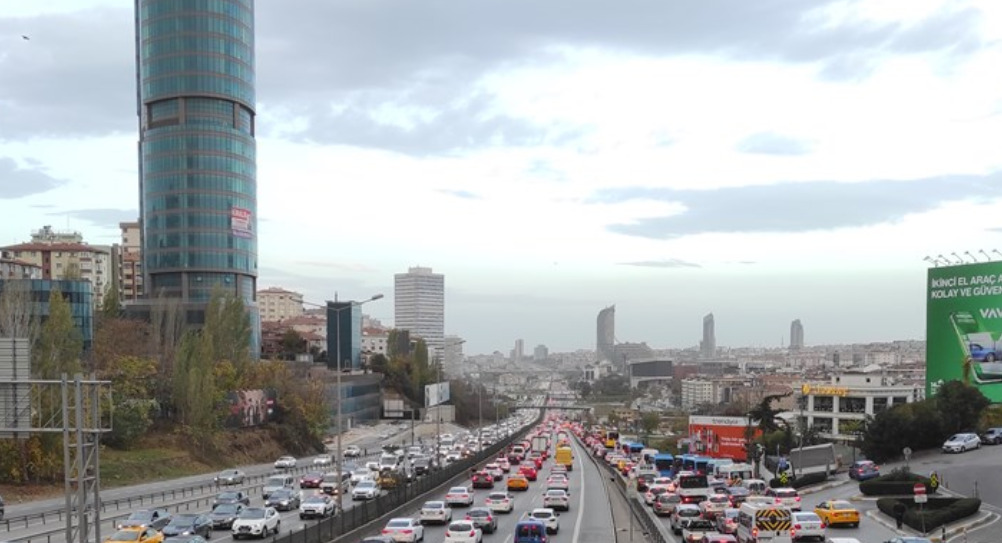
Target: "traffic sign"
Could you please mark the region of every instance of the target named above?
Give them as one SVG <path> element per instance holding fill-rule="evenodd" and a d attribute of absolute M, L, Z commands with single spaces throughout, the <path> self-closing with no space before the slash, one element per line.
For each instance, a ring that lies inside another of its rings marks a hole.
<path fill-rule="evenodd" d="M 928 497 L 926 493 L 926 489 L 924 484 L 920 483 L 916 483 L 913 487 L 914 497 L 914 501 L 919 504 L 928 502 Z"/>
<path fill-rule="evenodd" d="M 910 458 L 913 452 L 911 448 L 909 447 L 904 447 L 902 451 L 903 455 L 907 461 Z"/>
<path fill-rule="evenodd" d="M 916 494 L 926 494 L 926 488 L 924 484 L 922 483 L 915 483 L 913 487 L 913 493 Z"/>

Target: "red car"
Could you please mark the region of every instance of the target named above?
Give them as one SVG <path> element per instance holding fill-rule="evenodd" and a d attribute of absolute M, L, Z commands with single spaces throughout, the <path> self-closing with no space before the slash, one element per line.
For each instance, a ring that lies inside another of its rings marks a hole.
<path fill-rule="evenodd" d="M 528 462 L 519 465 L 519 473 L 523 475 L 530 481 L 536 481 L 538 476 L 538 471 L 534 462 Z"/>
<path fill-rule="evenodd" d="M 312 473 L 307 473 L 301 476 L 299 483 L 301 488 L 320 488 L 320 485 L 323 479 L 323 474 L 319 472 L 310 472 Z"/>
<path fill-rule="evenodd" d="M 540 453 L 533 452 L 530 457 L 530 458 L 534 463 L 537 470 L 542 469 L 543 465 L 544 459 Z"/>
<path fill-rule="evenodd" d="M 476 472 L 472 475 L 472 484 L 473 488 L 477 488 L 494 489 L 494 478 L 492 474 L 485 470 Z"/>

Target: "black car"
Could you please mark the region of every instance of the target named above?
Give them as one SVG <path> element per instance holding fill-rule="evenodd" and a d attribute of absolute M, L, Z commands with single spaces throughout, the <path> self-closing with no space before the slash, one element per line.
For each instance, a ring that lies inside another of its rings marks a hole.
<path fill-rule="evenodd" d="M 228 503 L 217 505 L 213 509 L 209 516 L 212 521 L 214 529 L 230 529 L 233 523 L 246 506 L 241 503 Z"/>
<path fill-rule="evenodd" d="M 116 529 L 121 529 L 127 527 L 137 527 L 152 528 L 156 530 L 161 530 L 172 520 L 172 516 L 166 509 L 146 509 L 133 512 L 130 516 L 123 520 L 116 522 Z"/>
<path fill-rule="evenodd" d="M 986 430 L 980 437 L 982 443 L 986 444 L 997 445 L 1002 443 L 1002 428 L 998 427 L 994 427 Z M 0 508 L 0 513 L 2 513 L 2 508 Z M 1 514 L 0 518 L 2 518 Z"/>
<path fill-rule="evenodd" d="M 648 488 L 655 478 L 655 475 L 647 473 L 638 475 L 636 479 L 637 489 L 640 492 L 645 492 Z"/>
<path fill-rule="evenodd" d="M 213 523 L 208 515 L 200 514 L 178 514 L 163 528 L 162 532 L 165 537 L 188 535 L 199 535 L 207 539 L 210 537 L 213 527 Z"/>
<path fill-rule="evenodd" d="M 265 502 L 265 507 L 272 507 L 278 511 L 289 511 L 300 508 L 301 503 L 301 495 L 299 491 L 288 489 L 280 489 L 271 492 Z"/>
<path fill-rule="evenodd" d="M 246 492 L 240 491 L 226 491 L 217 494 L 213 502 L 213 506 L 224 504 L 231 504 L 240 503 L 246 506 L 250 506 L 250 497 Z"/>
<path fill-rule="evenodd" d="M 427 458 L 419 458 L 414 460 L 413 465 L 413 473 L 417 476 L 424 475 L 432 471 L 432 463 L 431 459 Z"/>

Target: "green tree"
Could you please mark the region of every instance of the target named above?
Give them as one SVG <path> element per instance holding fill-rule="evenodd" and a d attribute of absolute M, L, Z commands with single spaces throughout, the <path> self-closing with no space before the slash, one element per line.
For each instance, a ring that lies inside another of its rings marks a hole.
<path fill-rule="evenodd" d="M 200 332 L 192 331 L 185 334 L 176 360 L 173 384 L 173 395 L 178 421 L 187 426 L 202 433 L 213 430 L 217 424 L 214 360 L 213 337 L 204 329 Z"/>
<path fill-rule="evenodd" d="M 369 359 L 369 369 L 373 372 L 386 374 L 389 367 L 389 361 L 385 355 L 381 353 L 373 354 Z"/>
<path fill-rule="evenodd" d="M 82 370 L 80 359 L 83 348 L 83 340 L 79 330 L 75 327 L 69 303 L 62 295 L 60 291 L 54 288 L 50 293 L 48 317 L 43 324 L 34 351 L 34 369 L 39 379 L 58 379 L 63 372 L 71 376 Z"/>
<path fill-rule="evenodd" d="M 112 285 L 107 288 L 103 298 L 101 306 L 98 311 L 97 320 L 112 319 L 119 319 L 122 315 L 121 304 L 117 289 Z"/>
<path fill-rule="evenodd" d="M 783 394 L 770 395 L 764 396 L 760 402 L 746 414 L 750 419 L 758 421 L 758 427 L 765 433 L 771 433 L 780 429 L 780 425 L 782 421 L 778 416 L 782 411 L 781 409 L 773 408 L 773 404 L 786 397 L 792 394 L 792 392 L 788 392 Z"/>
<path fill-rule="evenodd" d="M 33 342 L 36 338 L 39 329 L 38 320 L 32 313 L 32 304 L 29 281 L 21 280 L 6 280 L 0 287 L 0 337 L 7 338 L 23 338 Z"/>
<path fill-rule="evenodd" d="M 203 328 L 212 339 L 212 358 L 214 362 L 226 360 L 232 363 L 236 369 L 238 374 L 242 374 L 250 359 L 251 331 L 250 317 L 242 299 L 230 293 L 225 292 L 218 288 L 213 291 L 206 309 L 205 323 Z"/>
<path fill-rule="evenodd" d="M 641 418 L 641 426 L 645 435 L 656 433 L 660 426 L 660 414 L 656 412 L 644 412 Z"/>
<path fill-rule="evenodd" d="M 295 359 L 295 355 L 302 353 L 306 351 L 306 343 L 302 335 L 292 328 L 286 330 L 280 341 L 280 345 L 284 355 L 291 359 Z"/>
<path fill-rule="evenodd" d="M 991 402 L 975 387 L 956 380 L 944 383 L 939 389 L 934 399 L 939 412 L 943 432 L 949 434 L 975 429 L 982 414 Z"/>

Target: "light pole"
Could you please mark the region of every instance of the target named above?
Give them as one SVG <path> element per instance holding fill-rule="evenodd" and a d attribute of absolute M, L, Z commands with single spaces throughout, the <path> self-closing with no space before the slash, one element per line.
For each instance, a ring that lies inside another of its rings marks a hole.
<path fill-rule="evenodd" d="M 377 294 L 368 299 L 360 302 L 349 301 L 347 305 L 334 309 L 336 320 L 336 399 L 337 403 L 336 420 L 336 446 L 335 469 L 338 480 L 337 504 L 338 514 L 343 513 L 343 497 L 344 489 L 341 484 L 342 472 L 342 459 L 343 455 L 342 448 L 342 377 L 341 334 L 341 310 L 352 308 L 383 298 L 383 294 Z"/>

